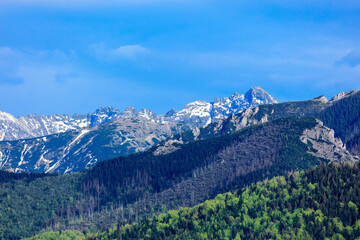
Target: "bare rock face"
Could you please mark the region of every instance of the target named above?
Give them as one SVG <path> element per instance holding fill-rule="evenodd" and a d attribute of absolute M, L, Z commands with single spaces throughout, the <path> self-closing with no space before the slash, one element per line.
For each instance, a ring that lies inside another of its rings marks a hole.
<path fill-rule="evenodd" d="M 331 100 L 333 102 L 337 101 L 350 96 L 359 92 L 360 92 L 360 90 L 351 90 L 353 91 L 343 92 L 338 94 L 334 96 Z"/>
<path fill-rule="evenodd" d="M 356 156 L 354 156 L 348 152 L 345 146 L 342 141 L 334 136 L 334 130 L 327 127 L 319 120 L 317 120 L 318 124 L 312 129 L 306 129 L 300 139 L 302 142 L 308 145 L 311 145 L 312 151 L 313 149 L 312 153 L 318 157 L 330 160 L 330 161 L 343 163 L 346 162 L 354 162 L 360 159 Z"/>
<path fill-rule="evenodd" d="M 312 100 L 314 101 L 318 101 L 323 103 L 327 103 L 329 101 L 326 97 L 322 95 L 322 96 L 317 97 Z"/>
<path fill-rule="evenodd" d="M 250 108 L 245 110 L 245 111 L 238 115 L 233 117 L 231 120 L 236 128 L 236 130 L 239 130 L 245 127 L 258 124 L 260 123 L 264 123 L 269 121 L 268 119 L 269 115 L 265 114 L 261 118 L 259 121 L 255 116 L 259 111 L 259 107 L 254 107 L 256 108 Z"/>
<path fill-rule="evenodd" d="M 174 140 L 169 140 L 171 141 L 167 141 L 164 145 L 158 147 L 153 153 L 153 155 L 157 156 L 160 155 L 165 155 L 176 151 L 180 149 L 180 147 L 175 145 L 179 144 L 183 144 L 183 142 L 182 141 Z"/>

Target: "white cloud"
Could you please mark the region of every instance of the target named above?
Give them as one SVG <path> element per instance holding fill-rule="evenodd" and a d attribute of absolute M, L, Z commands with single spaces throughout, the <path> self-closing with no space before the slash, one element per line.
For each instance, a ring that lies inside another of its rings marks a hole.
<path fill-rule="evenodd" d="M 121 46 L 117 48 L 113 49 L 111 48 L 107 48 L 105 44 L 101 43 L 99 44 L 94 44 L 89 46 L 90 52 L 96 57 L 100 60 L 107 61 L 114 61 L 124 59 L 134 60 L 138 57 L 142 55 L 144 55 L 150 52 L 148 49 L 142 46 L 138 45 L 129 45 Z"/>
<path fill-rule="evenodd" d="M 116 56 L 128 58 L 134 58 L 138 55 L 143 54 L 148 52 L 149 51 L 145 48 L 139 45 L 125 45 L 127 46 L 122 46 L 112 51 L 112 55 L 113 54 Z"/>
<path fill-rule="evenodd" d="M 360 65 L 360 49 L 356 49 L 349 52 L 344 56 L 337 62 L 334 64 L 339 65 L 345 65 L 351 67 L 355 67 Z"/>

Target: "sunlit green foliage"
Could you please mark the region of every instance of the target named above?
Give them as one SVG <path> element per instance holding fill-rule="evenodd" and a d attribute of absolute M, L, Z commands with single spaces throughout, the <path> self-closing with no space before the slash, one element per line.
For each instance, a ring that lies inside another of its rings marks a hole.
<path fill-rule="evenodd" d="M 56 232 L 49 232 L 32 237 L 24 239 L 25 240 L 81 240 L 85 239 L 85 235 L 82 232 L 69 230 L 64 230 L 66 231 Z"/>

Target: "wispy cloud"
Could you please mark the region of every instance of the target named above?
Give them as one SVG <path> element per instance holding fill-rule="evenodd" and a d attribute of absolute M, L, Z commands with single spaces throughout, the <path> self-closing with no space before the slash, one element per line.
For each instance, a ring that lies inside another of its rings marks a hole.
<path fill-rule="evenodd" d="M 360 65 L 360 49 L 355 49 L 357 50 L 353 50 L 348 53 L 337 62 L 335 63 L 338 65 L 345 65 L 351 67 L 355 67 L 359 65 Z"/>
<path fill-rule="evenodd" d="M 21 52 L 12 49 L 8 47 L 0 47 L 0 84 L 4 84 L 15 85 L 20 84 L 24 81 L 23 80 L 20 76 L 17 75 L 17 66 L 13 64 L 16 63 L 17 59 L 21 58 L 22 56 Z"/>
<path fill-rule="evenodd" d="M 104 1 L 100 0 L 76 0 L 72 1 L 54 0 L 1 0 L 0 5 L 7 6 L 35 6 L 46 7 L 69 8 L 75 8 L 79 9 L 79 8 L 83 9 L 97 7 L 103 7 L 107 8 L 112 7 L 130 6 L 135 5 L 135 6 L 140 5 L 166 4 L 179 3 L 184 3 L 186 2 L 191 3 L 191 0 L 108 0 Z"/>
<path fill-rule="evenodd" d="M 69 80 L 73 78 L 77 78 L 79 75 L 73 72 L 67 72 L 63 73 L 59 72 L 60 73 L 56 73 L 54 77 L 55 78 L 55 82 L 60 83 L 65 83 L 69 81 Z"/>
<path fill-rule="evenodd" d="M 34 71 L 42 72 L 45 69 L 52 69 L 53 76 L 48 80 L 52 79 L 59 82 L 58 80 L 64 81 L 64 76 L 68 77 L 73 75 L 70 68 L 66 66 L 68 62 L 75 58 L 76 56 L 75 52 L 66 53 L 62 51 L 58 50 L 54 50 L 50 51 L 46 50 L 24 50 L 7 47 L 0 47 L 0 84 L 16 85 L 23 84 L 26 77 L 28 78 L 30 76 L 24 76 L 21 69 L 34 69 Z"/>
<path fill-rule="evenodd" d="M 123 59 L 134 60 L 143 55 L 150 53 L 150 50 L 140 45 L 127 45 L 121 46 L 117 48 L 111 49 L 113 48 L 107 48 L 105 44 L 103 43 L 99 43 L 101 44 L 94 44 L 89 46 L 90 51 L 92 55 L 93 55 L 100 60 L 105 61 L 110 61 L 110 62 Z"/>

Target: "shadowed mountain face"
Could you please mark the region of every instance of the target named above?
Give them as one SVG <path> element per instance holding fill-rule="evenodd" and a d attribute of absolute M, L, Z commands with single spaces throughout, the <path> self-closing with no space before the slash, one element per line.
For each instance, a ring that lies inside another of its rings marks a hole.
<path fill-rule="evenodd" d="M 56 134 L 35 138 L 0 142 L 0 168 L 17 172 L 55 172 L 64 173 L 78 171 L 91 166 L 100 161 L 145 150 L 173 135 L 198 126 L 202 126 L 232 113 L 240 112 L 244 109 L 262 104 L 278 102 L 265 91 L 259 87 L 254 87 L 244 95 L 236 93 L 228 98 L 216 99 L 211 104 L 203 101 L 197 101 L 189 104 L 181 111 L 172 110 L 165 114 L 157 116 L 153 111 L 144 109 L 138 112 L 132 107 L 128 107 L 123 113 L 111 107 L 97 109 L 94 113 L 86 115 L 75 115 L 71 117 L 66 115 L 41 116 L 33 115 L 17 118 L 5 113 L 0 114 L 0 130 L 2 125 L 4 139 L 10 139 L 43 135 L 54 133 Z"/>

